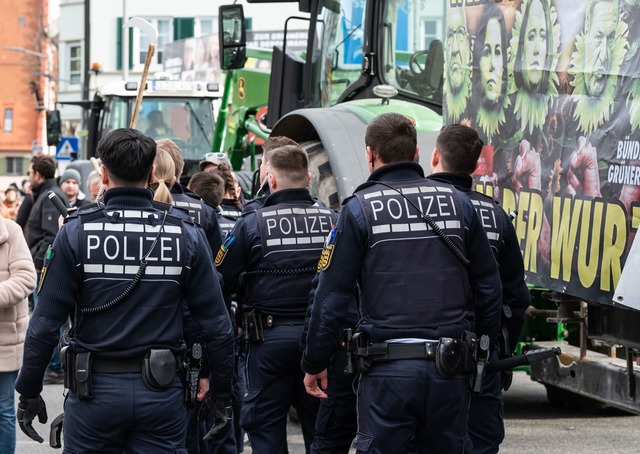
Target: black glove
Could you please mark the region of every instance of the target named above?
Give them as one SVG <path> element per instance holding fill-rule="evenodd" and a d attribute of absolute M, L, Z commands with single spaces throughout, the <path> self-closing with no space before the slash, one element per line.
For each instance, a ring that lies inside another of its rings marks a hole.
<path fill-rule="evenodd" d="M 210 394 L 207 395 L 201 404 L 199 415 L 200 420 L 206 420 L 211 412 L 213 419 L 213 425 L 204 437 L 205 442 L 211 440 L 233 419 L 233 411 L 231 401 L 230 399 L 215 398 Z"/>
<path fill-rule="evenodd" d="M 22 431 L 30 438 L 42 444 L 43 439 L 35 430 L 32 425 L 33 420 L 37 416 L 40 423 L 45 424 L 48 420 L 45 403 L 40 394 L 39 393 L 36 397 L 30 398 L 23 397 L 22 394 L 19 398 L 17 413 L 17 420 Z"/>

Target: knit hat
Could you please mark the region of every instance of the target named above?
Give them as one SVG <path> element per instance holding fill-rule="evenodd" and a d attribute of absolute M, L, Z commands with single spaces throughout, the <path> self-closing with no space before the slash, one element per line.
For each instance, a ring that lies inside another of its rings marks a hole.
<path fill-rule="evenodd" d="M 71 179 L 75 180 L 80 186 L 82 183 L 82 181 L 80 173 L 77 170 L 73 169 L 66 169 L 61 176 L 59 181 L 59 185 L 66 181 L 70 179 Z"/>

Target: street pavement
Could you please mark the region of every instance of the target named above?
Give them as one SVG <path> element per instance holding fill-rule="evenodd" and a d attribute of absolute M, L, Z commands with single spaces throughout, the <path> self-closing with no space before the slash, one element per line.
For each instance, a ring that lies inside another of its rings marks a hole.
<path fill-rule="evenodd" d="M 588 414 L 555 405 L 547 400 L 545 387 L 538 383 L 532 382 L 524 372 L 516 372 L 511 389 L 505 393 L 505 418 L 506 436 L 499 452 L 510 454 L 578 454 L 599 453 L 614 454 L 640 453 L 640 417 L 612 410 L 593 414 Z M 43 397 L 47 405 L 50 423 L 62 410 L 63 394 L 63 385 L 46 385 L 43 392 Z M 39 444 L 29 439 L 18 428 L 17 454 L 33 454 L 61 452 L 51 448 L 45 444 Z M 289 450 L 290 454 L 304 454 L 304 445 L 300 428 L 291 422 L 288 429 Z M 49 425 L 44 426 L 35 421 L 34 426 L 47 442 Z M 244 453 L 252 453 L 248 446 Z"/>

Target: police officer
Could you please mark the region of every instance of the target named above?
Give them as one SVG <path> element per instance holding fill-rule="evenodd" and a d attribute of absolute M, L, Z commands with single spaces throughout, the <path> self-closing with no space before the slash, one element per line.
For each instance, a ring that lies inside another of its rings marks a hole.
<path fill-rule="evenodd" d="M 201 225 L 204 230 L 212 252 L 215 254 L 221 246 L 221 233 L 216 214 L 215 208 L 210 205 L 198 195 L 192 192 L 179 183 L 184 167 L 184 160 L 181 149 L 170 139 L 161 139 L 156 142 L 158 147 L 168 152 L 171 156 L 174 162 L 175 168 L 176 183 L 171 187 L 171 195 L 173 199 L 173 204 L 178 207 L 187 210 L 194 221 Z"/>
<path fill-rule="evenodd" d="M 437 140 L 431 163 L 431 175 L 427 178 L 453 184 L 467 195 L 474 206 L 488 237 L 494 255 L 498 263 L 503 292 L 502 297 L 503 310 L 501 334 L 498 346 L 493 346 L 491 354 L 493 358 L 510 356 L 515 349 L 524 319 L 524 314 L 531 300 L 524 278 L 524 263 L 514 228 L 508 215 L 493 199 L 472 189 L 473 181 L 471 175 L 475 170 L 483 145 L 482 141 L 474 129 L 460 124 L 452 124 L 442 128 Z M 502 386 L 508 387 L 510 382 L 504 383 L 501 378 L 510 379 L 510 375 L 494 372 L 485 376 L 481 394 L 471 400 L 469 416 L 469 432 L 473 445 L 472 453 L 497 453 L 504 436 Z"/>
<path fill-rule="evenodd" d="M 484 231 L 469 200 L 449 185 L 425 179 L 419 163 L 415 126 L 400 114 L 387 113 L 377 117 L 369 124 L 365 137 L 367 158 L 372 175 L 344 204 L 336 226 L 328 236 L 319 266 L 320 272 L 318 287 L 315 293 L 306 347 L 302 361 L 307 392 L 323 399 L 327 385 L 327 361 L 341 322 L 346 318 L 354 284 L 359 284 L 359 321 L 355 344 L 360 380 L 358 391 L 358 432 L 352 446 L 359 452 L 375 453 L 406 452 L 414 439 L 419 452 L 441 453 L 462 452 L 469 447 L 466 430 L 469 379 L 465 357 L 473 343 L 471 335 L 463 333 L 468 330 L 467 311 L 475 292 L 475 333 L 496 339 L 499 331 L 501 287 L 496 264 Z"/>
<path fill-rule="evenodd" d="M 237 291 L 245 338 L 248 342 L 245 366 L 247 392 L 244 397 L 240 420 L 250 439 L 253 453 L 287 453 L 286 423 L 289 406 L 294 405 L 301 425 L 307 451 L 312 441 L 318 401 L 305 393 L 299 364 L 301 355 L 299 348 L 312 281 L 325 237 L 330 230 L 336 215 L 332 210 L 316 206 L 306 187 L 310 181 L 307 153 L 298 145 L 288 145 L 271 151 L 268 177 L 271 194 L 261 208 L 244 214 L 227 237 L 216 258 L 216 264 L 224 279 L 224 292 L 229 295 Z"/>
<path fill-rule="evenodd" d="M 85 209 L 67 219 L 46 256 L 46 264 L 41 281 L 41 299 L 30 321 L 25 346 L 24 363 L 15 385 L 20 397 L 17 416 L 21 429 L 34 440 L 43 442 L 31 424 L 37 415 L 41 423 L 46 422 L 46 407 L 41 395 L 43 373 L 59 329 L 70 314 L 75 314 L 69 349 L 62 355 L 66 360 L 65 381 L 70 390 L 65 402 L 64 445 L 71 452 L 177 452 L 184 449 L 186 416 L 181 383 L 176 373 L 176 356 L 184 351 L 181 301 L 185 299 L 206 340 L 206 354 L 212 366 L 211 382 L 202 381 L 198 393 L 201 400 L 207 391 L 214 402 L 226 405 L 230 397 L 233 362 L 233 339 L 231 325 L 203 232 L 186 214 L 154 207 L 148 185 L 152 178 L 156 143 L 136 129 L 117 129 L 102 139 L 97 148 L 103 163 L 102 182 L 107 189 L 103 206 Z"/>
<path fill-rule="evenodd" d="M 242 214 L 241 189 L 230 167 L 225 163 L 221 163 L 213 172 L 221 177 L 224 183 L 224 194 L 217 211 L 218 219 L 223 238 L 225 238 L 227 233 L 231 231 L 239 218 Z"/>

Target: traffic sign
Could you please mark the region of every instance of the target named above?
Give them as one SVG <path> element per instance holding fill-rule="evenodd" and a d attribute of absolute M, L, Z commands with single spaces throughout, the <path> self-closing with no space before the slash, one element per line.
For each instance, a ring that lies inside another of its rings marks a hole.
<path fill-rule="evenodd" d="M 56 148 L 56 153 L 55 158 L 58 160 L 71 160 L 71 153 L 78 153 L 78 137 L 62 137 L 61 143 Z"/>

